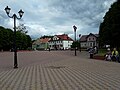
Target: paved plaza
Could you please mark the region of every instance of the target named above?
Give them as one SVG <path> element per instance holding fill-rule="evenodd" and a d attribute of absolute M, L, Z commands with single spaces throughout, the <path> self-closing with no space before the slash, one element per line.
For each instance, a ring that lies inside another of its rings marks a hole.
<path fill-rule="evenodd" d="M 13 52 L 0 52 L 0 90 L 120 90 L 120 63 L 91 59 L 89 59 L 89 54 L 86 52 L 77 52 L 77 56 L 74 56 L 74 51 L 50 51 L 52 52 L 46 51 L 28 51 L 24 52 L 18 52 L 18 60 L 19 68 L 17 69 L 13 69 Z"/>

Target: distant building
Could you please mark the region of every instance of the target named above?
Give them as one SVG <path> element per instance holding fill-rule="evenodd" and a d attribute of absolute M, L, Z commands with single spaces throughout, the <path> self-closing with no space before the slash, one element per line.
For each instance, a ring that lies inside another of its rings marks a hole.
<path fill-rule="evenodd" d="M 63 34 L 61 35 L 56 35 L 49 41 L 49 45 L 50 49 L 59 50 L 63 50 L 70 49 L 73 42 L 73 41 L 67 34 Z"/>
<path fill-rule="evenodd" d="M 80 42 L 81 48 L 87 48 L 95 46 L 99 47 L 98 46 L 98 42 L 97 42 L 99 34 L 98 36 L 98 34 L 94 34 L 90 33 L 89 35 L 82 35 L 80 39 Z"/>
<path fill-rule="evenodd" d="M 42 39 L 37 39 L 37 40 L 33 42 L 32 47 L 34 50 L 47 50 L 49 47 L 49 40 L 51 40 L 51 38 L 40 38 Z"/>

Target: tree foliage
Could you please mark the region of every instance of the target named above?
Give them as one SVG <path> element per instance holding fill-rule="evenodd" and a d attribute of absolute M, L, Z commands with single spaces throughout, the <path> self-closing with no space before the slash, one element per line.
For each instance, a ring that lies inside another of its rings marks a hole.
<path fill-rule="evenodd" d="M 13 48 L 13 44 L 14 36 L 13 38 L 14 34 L 14 33 L 11 29 L 7 29 L 1 26 L 0 27 L 0 51 L 3 50 L 9 50 Z M 19 50 L 23 49 L 21 50 L 25 49 L 24 50 L 28 48 L 29 46 L 30 48 L 32 44 L 31 39 L 31 38 L 28 34 L 27 36 L 25 31 L 24 33 L 21 28 L 20 30 L 17 30 L 16 35 L 16 44 L 17 48 L 21 49 Z"/>
<path fill-rule="evenodd" d="M 19 32 L 27 34 L 29 32 L 26 30 L 26 26 L 23 25 L 25 24 L 21 24 L 17 27 L 17 31 L 21 31 Z"/>
<path fill-rule="evenodd" d="M 13 31 L 9 29 L 5 29 L 4 27 L 0 26 L 0 50 L 8 50 L 12 47 L 13 41 L 12 42 L 13 36 Z"/>
<path fill-rule="evenodd" d="M 16 40 L 17 48 L 21 50 L 23 50 L 27 49 L 27 48 L 32 46 L 32 41 L 30 36 L 28 35 L 27 34 L 28 31 L 26 30 L 26 26 L 23 25 L 25 24 L 20 24 L 17 28 L 16 36 Z"/>
<path fill-rule="evenodd" d="M 100 46 L 108 45 L 108 44 L 112 46 L 110 47 L 119 47 L 120 45 L 120 41 L 119 43 L 120 39 L 120 1 L 119 0 L 117 1 L 111 5 L 110 9 L 106 13 L 103 19 L 104 19 L 102 23 L 100 24 L 99 33 L 99 42 Z"/>
<path fill-rule="evenodd" d="M 74 41 L 71 46 L 71 48 L 73 48 L 77 47 L 79 50 L 80 46 L 80 42 L 77 40 L 76 42 Z"/>
<path fill-rule="evenodd" d="M 53 38 L 53 36 L 49 36 L 45 35 L 43 36 L 41 36 L 40 39 L 49 38 Z"/>

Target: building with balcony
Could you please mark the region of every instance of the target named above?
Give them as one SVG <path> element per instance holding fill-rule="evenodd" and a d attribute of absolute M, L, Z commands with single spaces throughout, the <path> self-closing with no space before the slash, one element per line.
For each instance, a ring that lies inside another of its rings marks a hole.
<path fill-rule="evenodd" d="M 50 49 L 57 50 L 65 50 L 70 49 L 73 42 L 73 41 L 67 34 L 64 34 L 60 35 L 54 35 L 52 39 L 49 41 L 49 45 Z"/>

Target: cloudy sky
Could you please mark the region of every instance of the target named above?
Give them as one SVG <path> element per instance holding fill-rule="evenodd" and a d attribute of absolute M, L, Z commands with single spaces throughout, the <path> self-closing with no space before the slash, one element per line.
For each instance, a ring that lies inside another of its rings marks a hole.
<path fill-rule="evenodd" d="M 73 26 L 74 25 L 78 26 L 77 27 L 77 36 L 79 36 L 79 34 L 83 34 L 81 35 L 92 33 L 98 33 L 99 31 L 99 26 L 102 21 L 106 11 L 108 11 L 109 8 L 112 3 L 116 1 L 117 0 L 0 0 L 0 26 L 3 26 L 7 28 L 13 28 L 13 19 L 8 18 L 4 10 L 5 7 L 8 6 L 11 8 L 11 12 L 10 15 L 13 15 L 13 13 L 17 14 L 19 16 L 17 12 L 21 9 L 24 11 L 24 15 L 22 19 L 22 20 L 17 21 L 17 26 L 20 23 L 24 24 L 27 27 L 28 33 L 32 38 L 38 38 L 43 35 L 47 35 L 64 34 L 64 33 L 69 35 L 70 37 L 74 37 Z"/>

